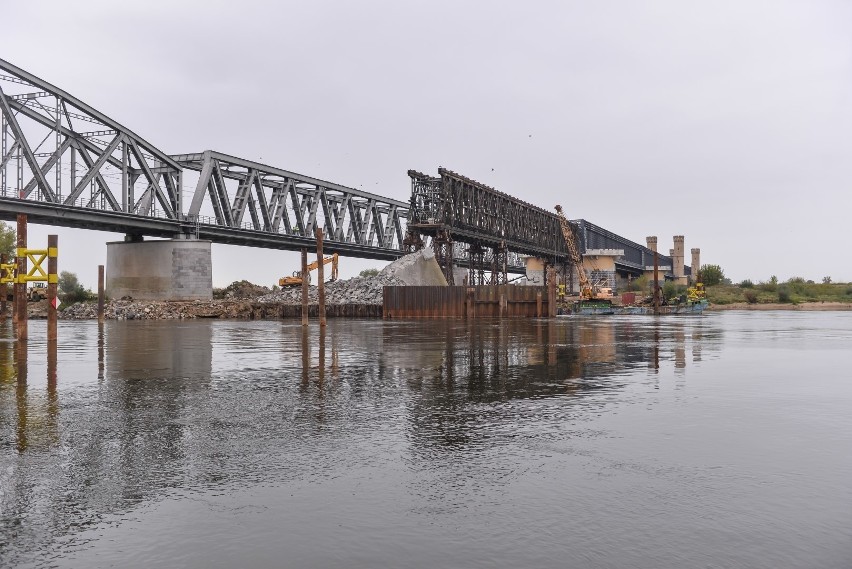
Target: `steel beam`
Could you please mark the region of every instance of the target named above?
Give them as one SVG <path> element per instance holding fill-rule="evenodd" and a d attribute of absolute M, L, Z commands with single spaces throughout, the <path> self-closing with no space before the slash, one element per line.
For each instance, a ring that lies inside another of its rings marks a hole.
<path fill-rule="evenodd" d="M 356 245 L 372 246 L 381 249 L 401 249 L 404 223 L 408 210 L 406 203 L 267 165 L 209 150 L 202 153 L 175 155 L 174 160 L 186 169 L 199 172 L 199 179 L 190 210 L 190 216 L 199 216 L 205 203 L 212 210 L 217 224 L 227 227 L 288 234 L 303 237 L 312 237 L 321 223 L 328 246 L 335 242 L 346 242 Z M 227 180 L 236 180 L 236 190 L 229 194 Z M 251 218 L 250 222 L 245 221 L 246 208 Z"/>

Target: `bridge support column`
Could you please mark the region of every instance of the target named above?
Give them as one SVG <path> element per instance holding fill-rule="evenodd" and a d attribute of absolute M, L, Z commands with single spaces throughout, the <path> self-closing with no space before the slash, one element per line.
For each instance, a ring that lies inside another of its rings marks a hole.
<path fill-rule="evenodd" d="M 484 259 L 485 249 L 478 243 L 474 243 L 469 246 L 468 250 L 469 272 L 469 277 L 468 281 L 471 286 L 481 286 L 486 284 L 485 280 Z"/>
<path fill-rule="evenodd" d="M 508 251 L 505 245 L 505 242 L 501 242 L 500 246 L 492 248 L 491 284 L 494 285 L 507 284 L 508 280 L 507 273 L 507 263 L 508 265 L 507 255 Z"/>
<path fill-rule="evenodd" d="M 119 299 L 126 296 L 140 300 L 212 300 L 212 261 L 210 240 L 176 240 L 160 240 L 129 242 L 112 242 L 107 244 L 107 259 L 106 292 L 111 299 Z"/>
<path fill-rule="evenodd" d="M 455 283 L 453 263 L 453 242 L 451 234 L 448 230 L 439 230 L 433 240 L 433 247 L 436 259 L 443 272 L 448 283 Z"/>

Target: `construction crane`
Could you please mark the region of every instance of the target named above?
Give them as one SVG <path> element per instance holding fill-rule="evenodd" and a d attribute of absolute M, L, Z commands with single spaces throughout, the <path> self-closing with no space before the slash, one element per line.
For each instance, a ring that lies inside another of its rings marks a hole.
<path fill-rule="evenodd" d="M 612 289 L 600 286 L 600 284 L 591 282 L 583 264 L 573 229 L 564 214 L 561 205 L 556 205 L 555 207 L 560 223 L 563 234 L 568 250 L 569 258 L 576 268 L 580 283 L 580 295 L 583 300 L 611 300 L 612 296 Z"/>
<path fill-rule="evenodd" d="M 279 278 L 279 286 L 283 287 L 296 286 L 302 285 L 303 279 L 302 271 L 295 271 L 292 276 Z M 333 255 L 326 257 L 321 261 L 323 265 L 331 263 L 331 276 L 330 281 L 335 281 L 338 277 L 338 254 L 334 253 Z M 310 272 L 318 268 L 320 263 L 317 260 L 307 265 L 308 282 L 310 282 Z"/>

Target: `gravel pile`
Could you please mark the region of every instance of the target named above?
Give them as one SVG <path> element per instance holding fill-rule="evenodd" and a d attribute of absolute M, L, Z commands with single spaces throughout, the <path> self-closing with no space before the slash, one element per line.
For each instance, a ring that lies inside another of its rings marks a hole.
<path fill-rule="evenodd" d="M 245 280 L 241 280 L 232 283 L 223 289 L 214 289 L 214 298 L 239 299 L 253 299 L 271 292 L 271 289 L 268 287 L 257 285 Z M 220 296 L 217 297 L 217 292 Z"/>
<path fill-rule="evenodd" d="M 162 302 L 123 300 L 108 301 L 105 306 L 105 318 L 119 320 L 215 318 L 242 318 L 251 315 L 252 310 L 251 303 L 234 301 L 166 301 Z M 59 318 L 72 320 L 93 319 L 97 318 L 97 302 L 85 302 L 71 305 L 59 312 Z"/>
<path fill-rule="evenodd" d="M 266 318 L 275 314 L 275 305 L 301 305 L 301 285 L 270 292 L 268 288 L 255 285 L 246 281 L 236 281 L 220 292 L 225 298 L 221 300 L 203 301 L 163 301 L 115 300 L 107 302 L 105 309 L 105 318 L 121 320 L 212 318 Z M 376 276 L 354 278 L 325 283 L 326 305 L 381 305 L 383 301 L 383 286 L 432 285 L 446 283 L 431 250 L 421 250 L 394 261 Z M 97 317 L 97 304 L 92 302 L 72 304 L 58 314 L 64 319 L 93 319 Z M 316 305 L 318 301 L 318 290 L 316 286 L 309 286 L 309 304 Z"/>
<path fill-rule="evenodd" d="M 378 275 L 373 277 L 356 277 L 346 280 L 340 280 L 326 283 L 325 288 L 326 304 L 373 304 L 378 305 L 382 304 L 383 286 L 405 286 L 405 282 L 398 278 L 391 276 Z M 301 286 L 287 288 L 257 297 L 258 302 L 268 303 L 301 304 Z M 318 290 L 316 286 L 309 286 L 309 303 L 314 304 L 318 303 Z"/>
<path fill-rule="evenodd" d="M 266 317 L 270 310 L 262 307 L 276 304 L 301 305 L 301 286 L 266 293 L 254 298 L 241 300 L 233 298 L 223 300 L 201 301 L 161 301 L 119 300 L 108 301 L 105 306 L 105 318 L 119 320 L 218 318 L 245 318 Z M 363 305 L 382 305 L 383 286 L 404 286 L 404 282 L 396 277 L 379 275 L 372 277 L 358 277 L 326 283 L 326 305 L 358 304 Z M 97 302 L 85 302 L 71 305 L 59 312 L 59 318 L 72 320 L 97 319 Z M 309 286 L 309 304 L 317 304 L 318 289 L 314 286 Z M 248 287 L 240 286 L 243 291 Z"/>

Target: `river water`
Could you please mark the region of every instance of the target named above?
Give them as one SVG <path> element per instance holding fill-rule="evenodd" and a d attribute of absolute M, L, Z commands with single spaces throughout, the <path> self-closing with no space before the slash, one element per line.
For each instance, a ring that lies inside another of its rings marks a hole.
<path fill-rule="evenodd" d="M 425 567 L 849 568 L 852 560 L 852 313 L 725 312 L 687 317 L 626 317 L 537 319 L 501 322 L 330 320 L 325 333 L 314 323 L 305 331 L 297 322 L 187 321 L 59 322 L 60 343 L 52 355 L 44 340 L 44 322 L 31 322 L 27 350 L 16 347 L 8 324 L 0 327 L 0 567 Z"/>

